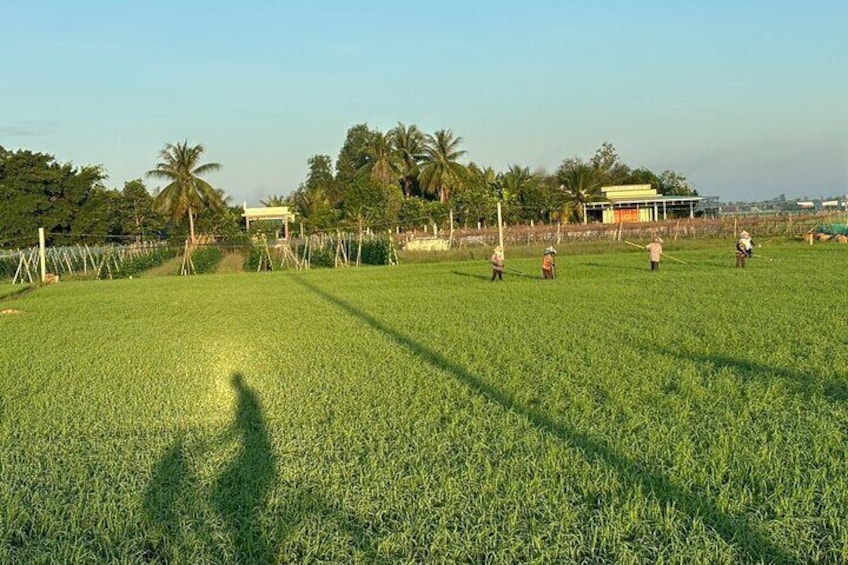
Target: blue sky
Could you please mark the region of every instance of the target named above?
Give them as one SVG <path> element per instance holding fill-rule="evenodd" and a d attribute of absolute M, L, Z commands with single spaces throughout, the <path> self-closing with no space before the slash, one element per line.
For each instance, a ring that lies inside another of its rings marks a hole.
<path fill-rule="evenodd" d="M 553 171 L 565 157 L 589 158 L 604 141 L 612 142 L 626 164 L 682 173 L 702 193 L 727 200 L 845 194 L 848 188 L 848 3 L 843 0 L 643 1 L 432 1 L 425 3 L 313 0 L 222 2 L 45 1 L 4 5 L 0 48 L 4 63 L 0 81 L 0 147 L 45 152 L 77 165 L 102 164 L 109 175 L 107 186 L 118 188 L 152 168 L 164 143 L 186 140 L 206 146 L 206 160 L 222 163 L 223 171 L 207 178 L 239 203 L 292 192 L 305 179 L 307 158 L 317 153 L 337 157 L 348 128 L 361 122 L 384 131 L 401 121 L 431 132 L 444 127 L 463 137 L 468 160 L 502 171 L 512 164 Z M 157 181 L 144 180 L 152 191 Z"/>

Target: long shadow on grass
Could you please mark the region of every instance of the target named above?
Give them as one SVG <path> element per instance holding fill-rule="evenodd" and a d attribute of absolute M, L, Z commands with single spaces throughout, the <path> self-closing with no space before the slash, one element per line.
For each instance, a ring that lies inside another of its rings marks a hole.
<path fill-rule="evenodd" d="M 212 539 L 210 525 L 204 521 L 200 482 L 192 470 L 190 460 L 215 446 L 235 440 L 238 444 L 235 456 L 220 474 L 209 497 L 213 507 L 222 518 L 229 532 L 233 550 L 233 563 L 276 563 L 277 549 L 269 537 L 281 544 L 307 515 L 317 515 L 323 524 L 331 524 L 346 535 L 355 549 L 370 562 L 377 562 L 376 535 L 357 521 L 353 514 L 333 505 L 313 489 L 292 484 L 291 495 L 285 499 L 275 522 L 273 534 L 262 530 L 262 517 L 268 514 L 269 494 L 275 483 L 277 464 L 258 396 L 246 383 L 241 372 L 231 375 L 231 383 L 236 393 L 236 416 L 229 429 L 211 445 L 203 445 L 192 455 L 183 438 L 178 438 L 156 464 L 143 504 L 147 517 L 158 526 L 158 537 L 147 540 L 142 557 L 145 561 L 166 562 L 183 562 L 187 556 L 180 554 L 191 537 L 209 551 L 220 553 L 220 543 Z"/>
<path fill-rule="evenodd" d="M 483 275 L 464 272 L 453 270 L 455 271 L 451 271 L 451 274 L 458 276 L 466 277 L 475 279 L 483 281 L 490 281 L 490 276 Z"/>
<path fill-rule="evenodd" d="M 231 383 L 237 395 L 236 416 L 230 431 L 239 441 L 237 454 L 218 479 L 212 498 L 213 504 L 225 521 L 230 531 L 237 561 L 241 563 L 267 563 L 273 561 L 273 553 L 262 530 L 260 519 L 265 511 L 268 495 L 276 474 L 276 463 L 258 397 L 254 391 L 246 385 L 242 373 L 233 373 Z"/>
<path fill-rule="evenodd" d="M 681 485 L 643 463 L 628 458 L 616 452 L 601 441 L 594 439 L 587 434 L 556 421 L 541 411 L 525 406 L 448 359 L 352 305 L 299 277 L 293 277 L 294 281 L 343 311 L 390 338 L 435 368 L 449 373 L 475 391 L 485 396 L 491 401 L 526 418 L 539 428 L 580 449 L 588 460 L 610 467 L 616 471 L 624 481 L 650 493 L 667 508 L 672 507 L 694 519 L 699 519 L 740 552 L 746 561 L 754 561 L 776 563 L 790 563 L 794 561 L 751 523 L 747 517 L 723 512 L 713 501 Z"/>
<path fill-rule="evenodd" d="M 241 563 L 273 563 L 273 552 L 262 529 L 260 520 L 265 510 L 269 492 L 275 478 L 276 464 L 258 398 L 254 391 L 246 385 L 241 373 L 233 373 L 231 382 L 237 396 L 235 421 L 222 438 L 227 441 L 238 440 L 237 454 L 219 477 L 211 496 L 211 502 L 224 521 L 229 530 L 235 561 Z M 181 561 L 179 552 L 192 521 L 196 522 L 201 513 L 199 482 L 192 472 L 184 439 L 178 438 L 156 464 L 144 501 L 145 512 L 150 520 L 158 526 L 161 538 L 150 540 L 144 550 L 144 559 L 150 561 Z M 208 527 L 201 523 L 193 530 L 205 546 L 212 549 L 215 545 L 209 538 Z"/>
<path fill-rule="evenodd" d="M 743 359 L 722 355 L 708 355 L 686 351 L 679 351 L 661 347 L 646 347 L 645 352 L 657 354 L 678 359 L 682 361 L 695 363 L 709 372 L 728 368 L 738 375 L 742 382 L 777 378 L 787 384 L 795 393 L 807 398 L 822 396 L 832 401 L 844 402 L 848 400 L 848 379 L 844 378 L 829 379 L 813 373 L 769 366 Z"/>
<path fill-rule="evenodd" d="M 142 557 L 145 562 L 158 561 L 171 562 L 179 559 L 174 553 L 174 548 L 181 546 L 183 539 L 181 523 L 184 512 L 180 505 L 187 499 L 186 492 L 193 480 L 186 459 L 184 440 L 180 437 L 169 448 L 156 464 L 144 498 L 143 507 L 148 518 L 159 527 L 159 537 L 147 540 Z"/>
<path fill-rule="evenodd" d="M 632 271 L 637 270 L 635 271 L 649 270 L 648 268 L 641 266 L 626 266 L 611 264 L 606 264 L 595 262 L 587 262 L 582 264 L 582 266 L 590 267 L 595 268 L 603 268 L 617 270 Z"/>

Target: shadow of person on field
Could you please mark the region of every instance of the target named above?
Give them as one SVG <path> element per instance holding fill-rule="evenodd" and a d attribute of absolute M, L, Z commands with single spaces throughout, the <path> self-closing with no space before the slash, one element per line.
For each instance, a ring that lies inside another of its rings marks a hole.
<path fill-rule="evenodd" d="M 377 549 L 379 542 L 379 533 L 376 526 L 364 524 L 354 513 L 327 499 L 316 488 L 300 484 L 287 485 L 283 484 L 278 486 L 278 493 L 288 493 L 288 497 L 282 495 L 271 511 L 275 520 L 274 529 L 274 537 L 280 548 L 277 557 L 280 562 L 293 563 L 310 562 L 356 562 L 373 563 L 386 562 L 386 556 L 380 556 Z M 346 540 L 347 545 L 343 551 L 337 546 L 316 546 L 304 543 L 304 539 L 316 534 L 315 529 L 320 529 L 320 536 L 325 539 Z M 300 537 L 292 543 L 285 543 L 296 531 Z M 340 556 L 339 551 L 346 552 Z"/>
<path fill-rule="evenodd" d="M 435 368 L 448 373 L 471 389 L 508 410 L 523 416 L 538 428 L 581 450 L 590 462 L 614 469 L 624 482 L 637 486 L 646 493 L 650 493 L 664 507 L 674 508 L 694 520 L 701 520 L 728 544 L 732 545 L 739 551 L 743 561 L 752 562 L 787 563 L 794 561 L 743 515 L 737 515 L 721 510 L 713 500 L 674 481 L 649 465 L 627 457 L 607 446 L 603 440 L 595 439 L 588 434 L 555 420 L 540 410 L 528 407 L 446 358 L 347 302 L 338 298 L 300 277 L 293 277 L 295 282 L 351 316 L 360 320 L 369 327 L 385 335 Z"/>
<path fill-rule="evenodd" d="M 475 274 L 464 272 L 454 270 L 449 272 L 454 275 L 459 276 L 476 279 L 484 281 L 489 281 L 490 277 L 488 276 Z"/>
<path fill-rule="evenodd" d="M 143 552 L 143 559 L 148 562 L 161 560 L 167 562 L 175 561 L 176 556 L 172 554 L 174 548 L 180 545 L 182 534 L 180 501 L 185 500 L 184 496 L 187 483 L 190 482 L 184 447 L 183 439 L 179 437 L 159 460 L 154 468 L 151 480 L 145 493 L 143 504 L 145 514 L 151 522 L 157 526 L 157 534 L 154 539 L 147 539 Z"/>
<path fill-rule="evenodd" d="M 155 465 L 143 502 L 145 513 L 154 526 L 153 534 L 148 534 L 142 552 L 144 562 L 186 562 L 189 558 L 184 552 L 202 551 L 212 555 L 231 554 L 229 561 L 236 563 L 272 563 L 277 561 L 278 547 L 309 517 L 316 518 L 320 526 L 342 534 L 350 543 L 349 550 L 369 562 L 377 562 L 377 533 L 362 524 L 353 513 L 328 500 L 314 489 L 295 484 L 289 486 L 276 484 L 277 459 L 274 454 L 258 396 L 245 382 L 244 376 L 238 372 L 231 375 L 231 384 L 236 394 L 235 420 L 225 432 L 210 443 L 190 443 L 182 436 L 175 440 Z M 192 469 L 192 461 L 210 455 L 213 450 L 233 441 L 237 442 L 235 455 L 218 476 L 211 493 L 201 492 L 201 482 Z M 214 514 L 208 515 L 207 499 L 222 518 L 229 533 L 229 545 L 213 538 Z M 269 501 L 271 489 L 277 488 L 290 494 L 272 508 Z M 309 560 L 310 555 L 299 555 L 296 547 L 287 554 L 286 560 L 294 562 Z"/>
<path fill-rule="evenodd" d="M 777 378 L 786 384 L 797 394 L 807 399 L 820 396 L 832 401 L 841 402 L 848 401 L 848 375 L 836 375 L 836 378 L 828 378 L 809 372 L 794 369 L 774 367 L 739 358 L 724 355 L 699 353 L 656 346 L 643 347 L 646 352 L 657 354 L 696 364 L 707 372 L 714 372 L 725 368 L 729 369 L 744 382 Z"/>
<path fill-rule="evenodd" d="M 202 510 L 198 505 L 197 478 L 192 471 L 190 463 L 191 456 L 188 442 L 181 434 L 169 447 L 156 464 L 144 496 L 143 505 L 145 515 L 152 526 L 152 530 L 146 535 L 142 552 L 142 559 L 146 562 L 180 562 L 186 558 L 181 553 L 192 537 L 202 545 L 210 547 L 213 545 L 207 529 L 191 523 L 196 521 Z"/>
<path fill-rule="evenodd" d="M 639 271 L 648 270 L 641 266 L 628 266 L 612 264 L 607 264 L 596 262 L 587 262 L 582 264 L 582 266 L 596 268 L 602 268 L 615 270 L 632 271 Z"/>
<path fill-rule="evenodd" d="M 242 563 L 268 563 L 273 561 L 273 553 L 262 527 L 261 518 L 264 513 L 269 493 L 276 474 L 276 462 L 258 398 L 255 392 L 247 386 L 241 373 L 235 372 L 231 377 L 231 384 L 237 394 L 235 419 L 226 436 L 235 438 L 238 442 L 236 455 L 219 477 L 212 495 L 213 505 L 224 520 L 229 530 L 234 550 L 235 561 Z"/>

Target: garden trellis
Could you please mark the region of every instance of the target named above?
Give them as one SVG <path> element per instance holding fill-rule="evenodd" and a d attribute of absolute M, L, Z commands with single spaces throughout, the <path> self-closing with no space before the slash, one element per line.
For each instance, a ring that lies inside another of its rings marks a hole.
<path fill-rule="evenodd" d="M 71 246 L 51 247 L 45 248 L 45 266 L 53 275 L 80 275 L 97 279 L 118 277 L 124 269 L 124 264 L 129 261 L 133 261 L 156 254 L 160 254 L 168 248 L 163 242 L 143 242 L 127 245 L 111 245 L 91 246 L 82 244 Z M 13 284 L 27 284 L 39 279 L 39 247 L 34 247 L 4 252 L 0 257 L 0 277 L 11 276 Z"/>

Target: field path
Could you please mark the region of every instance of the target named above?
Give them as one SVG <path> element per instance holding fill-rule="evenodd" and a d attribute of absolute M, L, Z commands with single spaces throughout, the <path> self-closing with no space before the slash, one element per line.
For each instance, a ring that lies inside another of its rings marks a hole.
<path fill-rule="evenodd" d="M 149 278 L 173 275 L 178 274 L 182 263 L 182 256 L 180 255 L 169 260 L 156 267 L 146 270 L 138 276 L 145 278 Z"/>
<path fill-rule="evenodd" d="M 244 272 L 245 253 L 238 251 L 225 253 L 219 262 L 214 272 L 217 274 L 228 273 L 240 273 Z"/>

